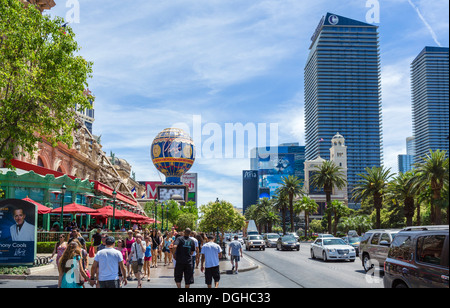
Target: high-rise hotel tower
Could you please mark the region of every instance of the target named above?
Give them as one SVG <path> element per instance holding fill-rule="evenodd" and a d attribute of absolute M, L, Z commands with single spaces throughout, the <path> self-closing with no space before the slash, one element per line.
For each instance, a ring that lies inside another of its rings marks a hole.
<path fill-rule="evenodd" d="M 425 47 L 422 51 L 412 63 L 411 69 L 412 102 L 413 124 L 413 131 L 415 139 L 415 151 L 414 162 L 419 164 L 430 150 L 435 151 L 439 149 L 449 151 L 449 52 L 449 48 L 435 47 Z"/>
<path fill-rule="evenodd" d="M 380 58 L 378 30 L 376 26 L 333 14 L 328 13 L 322 19 L 311 40 L 310 52 L 305 69 L 305 110 L 306 160 L 315 160 L 318 156 L 330 160 L 329 143 L 323 140 L 330 140 L 338 132 L 345 136 L 348 150 L 348 187 L 349 205 L 352 206 L 352 191 L 359 179 L 358 174 L 364 173 L 366 167 L 380 166 L 382 159 L 382 148 Z"/>

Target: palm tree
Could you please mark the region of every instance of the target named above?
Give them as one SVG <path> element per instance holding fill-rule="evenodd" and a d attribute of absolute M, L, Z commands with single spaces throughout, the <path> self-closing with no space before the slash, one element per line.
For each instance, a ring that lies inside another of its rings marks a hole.
<path fill-rule="evenodd" d="M 354 195 L 353 195 L 356 200 L 361 200 L 366 198 L 373 197 L 374 207 L 376 211 L 376 228 L 380 228 L 381 224 L 381 211 L 383 200 L 383 195 L 387 187 L 387 183 L 389 179 L 393 176 L 390 172 L 391 170 L 390 168 L 386 170 L 384 167 L 373 167 L 371 168 L 365 167 L 366 173 L 358 175 L 363 178 L 358 182 L 359 184 L 353 189 Z"/>
<path fill-rule="evenodd" d="M 416 164 L 416 179 L 420 188 L 426 189 L 426 187 L 430 187 L 432 191 L 431 206 L 431 219 L 433 224 L 437 225 L 441 224 L 441 209 L 444 205 L 444 201 L 441 194 L 445 186 L 448 186 L 449 178 L 449 158 L 447 158 L 447 152 L 438 150 L 434 152 L 430 150 L 430 155 L 426 155 L 423 162 Z"/>
<path fill-rule="evenodd" d="M 290 175 L 287 177 L 283 177 L 280 190 L 287 195 L 288 195 L 289 199 L 290 222 L 291 226 L 291 232 L 295 232 L 294 221 L 294 213 L 293 202 L 294 198 L 302 193 L 302 182 L 299 178 L 295 176 Z"/>
<path fill-rule="evenodd" d="M 256 220 L 258 224 L 264 225 L 265 232 L 272 232 L 272 227 L 275 223 L 279 222 L 279 216 L 275 213 L 274 208 L 274 204 L 273 200 L 269 200 L 268 198 L 263 198 L 259 200 L 255 210 L 256 217 L 255 222 Z"/>
<path fill-rule="evenodd" d="M 316 170 L 311 178 L 311 184 L 317 187 L 323 187 L 324 191 L 326 195 L 326 202 L 327 206 L 331 206 L 331 197 L 334 187 L 341 189 L 346 186 L 347 182 L 345 175 L 342 171 L 342 168 L 338 166 L 332 161 L 324 161 L 321 166 L 316 166 Z M 331 233 L 331 215 L 328 215 L 328 232 Z"/>
<path fill-rule="evenodd" d="M 309 214 L 317 212 L 319 205 L 312 199 L 308 196 L 303 196 L 300 200 L 296 202 L 296 207 L 300 210 L 298 211 L 303 211 L 305 214 L 305 237 L 309 236 L 308 235 L 309 225 Z"/>
<path fill-rule="evenodd" d="M 274 207 L 282 213 L 282 219 L 283 227 L 282 225 L 283 230 L 283 234 L 286 234 L 286 211 L 288 207 L 289 203 L 289 196 L 279 189 L 276 189 L 276 194 L 274 198 Z"/>
<path fill-rule="evenodd" d="M 415 176 L 413 170 L 405 173 L 401 173 L 391 182 L 389 186 L 389 190 L 394 196 L 395 200 L 403 201 L 404 207 L 404 214 L 406 218 L 406 222 L 407 226 L 413 226 L 413 218 L 415 210 L 415 197 L 417 192 L 415 182 Z M 420 214 L 420 204 L 419 206 L 419 216 Z M 420 218 L 418 215 L 418 220 L 420 223 Z"/>
<path fill-rule="evenodd" d="M 334 200 L 331 205 L 331 210 L 334 214 L 334 233 L 333 233 L 336 237 L 337 233 L 337 226 L 339 222 L 341 216 L 346 214 L 350 212 L 350 210 L 342 201 Z"/>

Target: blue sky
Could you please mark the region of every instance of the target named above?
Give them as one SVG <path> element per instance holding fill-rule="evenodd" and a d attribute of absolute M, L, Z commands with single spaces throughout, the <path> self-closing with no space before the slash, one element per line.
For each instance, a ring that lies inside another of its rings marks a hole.
<path fill-rule="evenodd" d="M 201 117 L 201 128 L 218 127 L 225 131 L 225 123 L 257 124 L 262 123 L 278 125 L 278 143 L 297 142 L 304 146 L 303 91 L 304 78 L 303 71 L 309 51 L 310 39 L 322 16 L 329 12 L 362 21 L 366 21 L 367 0 L 172 0 L 168 1 L 144 0 L 111 1 L 101 0 L 56 0 L 56 6 L 47 14 L 69 18 L 80 18 L 70 24 L 82 49 L 79 53 L 88 60 L 94 62 L 94 74 L 88 86 L 96 97 L 94 134 L 102 136 L 103 150 L 107 153 L 113 152 L 130 163 L 138 181 L 158 180 L 162 177 L 151 163 L 150 148 L 153 139 L 160 131 L 177 123 L 185 123 L 193 135 L 193 116 Z M 425 46 L 449 46 L 449 0 L 380 0 L 380 18 L 379 29 L 382 75 L 383 137 L 384 164 L 397 173 L 397 155 L 406 153 L 406 138 L 412 135 L 410 75 L 410 64 Z M 199 173 L 199 203 L 204 204 L 217 198 L 227 200 L 242 208 L 242 170 L 250 168 L 250 159 L 246 158 L 199 157 L 190 171 Z M 201 136 L 204 143 L 211 136 L 206 133 Z M 222 152 L 228 149 L 225 143 Z"/>

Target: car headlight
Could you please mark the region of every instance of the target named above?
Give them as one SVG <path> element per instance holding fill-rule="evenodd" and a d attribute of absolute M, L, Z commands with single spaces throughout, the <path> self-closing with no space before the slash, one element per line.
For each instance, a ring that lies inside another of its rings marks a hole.
<path fill-rule="evenodd" d="M 288 243 L 286 242 L 281 243 L 284 245 L 288 245 Z"/>
<path fill-rule="evenodd" d="M 335 253 L 336 251 L 336 249 L 328 249 L 328 252 Z"/>

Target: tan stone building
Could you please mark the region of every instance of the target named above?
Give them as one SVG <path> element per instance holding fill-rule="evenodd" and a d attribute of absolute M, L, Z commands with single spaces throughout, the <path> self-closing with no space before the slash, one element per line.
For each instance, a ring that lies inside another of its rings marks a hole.
<path fill-rule="evenodd" d="M 44 10 L 48 10 L 55 6 L 56 6 L 56 4 L 54 0 L 19 0 L 22 2 L 26 4 L 31 4 L 35 5 L 42 13 Z"/>
<path fill-rule="evenodd" d="M 316 169 L 316 168 L 321 166 L 325 161 L 324 159 L 319 156 L 314 160 L 305 161 L 304 165 L 305 167 L 305 174 L 304 189 L 311 199 L 315 200 L 319 205 L 319 215 L 311 215 L 311 218 L 322 218 L 326 200 L 326 196 L 323 191 L 312 186 L 310 182 L 310 178 Z M 345 138 L 338 133 L 331 139 L 330 160 L 334 162 L 340 168 L 346 179 L 347 179 L 347 147 L 345 144 Z M 331 199 L 341 201 L 348 206 L 348 200 L 347 185 L 341 189 L 334 187 Z"/>

